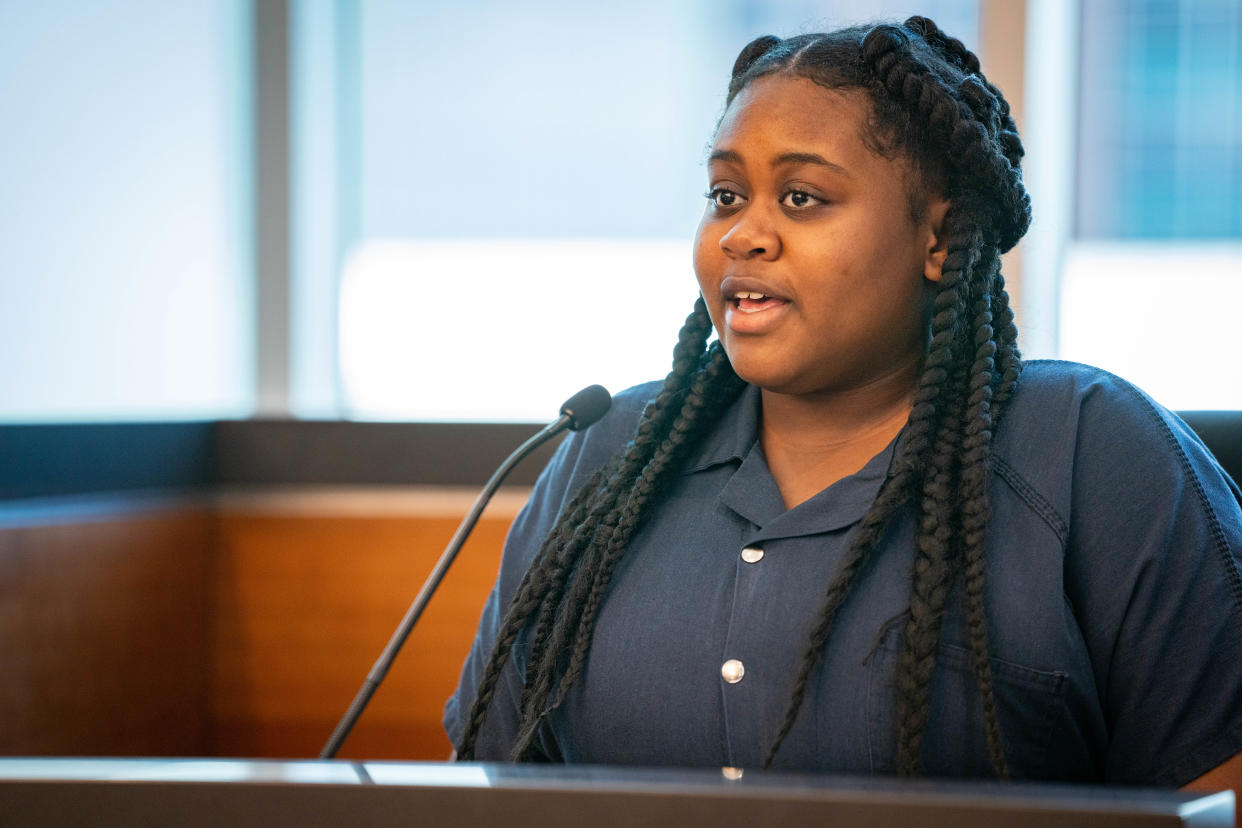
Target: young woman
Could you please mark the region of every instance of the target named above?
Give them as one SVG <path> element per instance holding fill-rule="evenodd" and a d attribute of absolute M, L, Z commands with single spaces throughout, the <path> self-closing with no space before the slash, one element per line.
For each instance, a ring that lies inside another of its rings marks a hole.
<path fill-rule="evenodd" d="M 1024 235 L 1031 213 L 1019 170 L 1023 149 L 1003 96 L 981 74 L 976 56 L 923 17 L 904 23 L 753 42 L 739 55 L 708 163 L 708 201 L 695 244 L 694 264 L 702 296 L 681 332 L 667 380 L 620 393 L 606 419 L 563 443 L 514 527 L 458 691 L 446 708 L 446 728 L 461 758 L 706 766 L 1182 784 L 1227 761 L 1242 748 L 1242 521 L 1238 490 L 1183 423 L 1116 376 L 1065 362 L 1021 362 L 998 259 Z"/>

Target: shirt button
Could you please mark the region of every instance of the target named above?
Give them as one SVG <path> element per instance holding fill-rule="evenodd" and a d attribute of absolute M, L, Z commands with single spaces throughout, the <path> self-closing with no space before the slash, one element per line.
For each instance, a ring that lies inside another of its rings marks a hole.
<path fill-rule="evenodd" d="M 730 659 L 723 663 L 721 670 L 721 674 L 726 683 L 735 684 L 741 681 L 745 672 L 743 663 L 739 660 L 735 659 Z"/>
<path fill-rule="evenodd" d="M 741 556 L 744 561 L 751 564 L 756 563 L 762 559 L 764 555 L 763 549 L 757 546 L 748 546 L 742 550 Z"/>

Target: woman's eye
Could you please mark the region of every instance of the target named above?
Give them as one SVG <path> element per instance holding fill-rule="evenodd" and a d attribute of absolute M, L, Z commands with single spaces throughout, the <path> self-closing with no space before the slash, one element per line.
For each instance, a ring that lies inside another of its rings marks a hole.
<path fill-rule="evenodd" d="M 737 206 L 744 200 L 742 196 L 736 192 L 725 188 L 713 188 L 706 194 L 706 198 L 719 208 L 729 208 Z"/>
<path fill-rule="evenodd" d="M 822 200 L 808 193 L 801 191 L 794 190 L 788 192 L 782 197 L 781 202 L 783 206 L 795 208 L 803 208 L 812 206 L 818 203 L 822 203 Z"/>

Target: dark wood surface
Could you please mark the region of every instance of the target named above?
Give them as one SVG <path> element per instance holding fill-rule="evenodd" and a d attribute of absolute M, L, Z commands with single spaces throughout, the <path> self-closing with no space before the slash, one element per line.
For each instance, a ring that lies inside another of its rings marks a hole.
<path fill-rule="evenodd" d="M 433 491 L 292 495 L 256 499 L 248 495 L 204 501 L 106 499 L 97 505 L 80 504 L 81 520 L 67 506 L 0 528 L 0 755 L 316 757 L 473 499 L 468 493 Z M 444 702 L 453 690 L 495 573 L 508 524 L 525 496 L 507 491 L 485 515 L 342 752 L 342 757 L 444 759 L 451 749 L 439 723 Z"/>
<path fill-rule="evenodd" d="M 223 509 L 217 519 L 212 691 L 218 755 L 315 758 L 456 528 L 460 514 L 409 516 L 278 514 Z M 343 757 L 444 759 L 452 749 L 439 724 L 444 702 L 453 690 L 495 575 L 511 513 L 485 514 L 407 642 L 393 668 L 339 754 Z"/>
<path fill-rule="evenodd" d="M 100 762 L 91 767 L 61 763 L 24 763 L 0 760 L 0 803 L 5 804 L 5 825 L 157 825 L 438 825 L 573 826 L 785 826 L 917 826 L 921 828 L 967 828 L 1003 825 L 1012 828 L 1124 828 L 1171 826 L 1218 828 L 1231 824 L 1235 797 L 1230 793 L 1203 796 L 1164 790 L 811 776 L 754 773 L 726 776 L 720 770 L 620 769 L 580 767 L 417 764 L 261 763 Z"/>
<path fill-rule="evenodd" d="M 0 754 L 199 755 L 212 751 L 209 712 L 209 595 L 211 580 L 210 518 L 201 508 L 178 508 L 79 522 L 0 528 L 0 727 Z"/>

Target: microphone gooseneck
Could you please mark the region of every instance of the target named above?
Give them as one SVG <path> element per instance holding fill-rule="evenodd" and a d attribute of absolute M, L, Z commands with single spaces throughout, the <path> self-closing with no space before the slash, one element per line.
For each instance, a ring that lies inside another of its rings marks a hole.
<path fill-rule="evenodd" d="M 488 481 L 439 559 L 345 713 L 319 755 L 321 759 L 333 759 L 389 670 L 398 653 L 493 495 L 510 471 L 537 447 L 566 429 L 576 431 L 584 429 L 598 421 L 608 410 L 611 404 L 611 396 L 601 385 L 592 385 L 576 393 L 561 406 L 559 418 L 546 426 L 520 446 L 506 459 Z"/>

